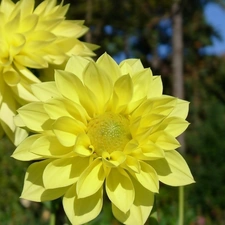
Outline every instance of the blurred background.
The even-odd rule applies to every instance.
[[[164,94],[174,95],[190,101],[190,111],[188,120],[191,124],[180,140],[183,146],[180,150],[192,171],[196,183],[185,187],[185,220],[184,225],[225,225],[225,219],[225,78],[225,0],[186,0],[181,1],[155,0],[65,0],[63,4],[70,3],[70,8],[66,19],[85,20],[85,25],[90,27],[90,31],[81,40],[102,46],[96,51],[96,58],[105,52],[109,53],[118,63],[125,58],[140,58],[144,66],[152,69],[154,75],[161,75],[164,87]],[[37,225],[49,224],[50,212],[50,206],[48,202],[43,204],[22,201],[19,197],[22,189],[24,176],[28,163],[17,161],[9,157],[15,148],[5,137],[0,143],[0,225],[22,225],[26,224]],[[156,195],[156,201],[155,210],[157,211],[160,225],[176,225],[178,218],[178,189],[161,184],[160,194]],[[98,225],[119,224],[112,216],[110,212],[110,206],[106,206],[103,213],[94,221],[88,224]],[[147,220],[146,224],[154,224]],[[70,224],[64,219],[64,224]],[[42,1],[36,1],[37,5]]]

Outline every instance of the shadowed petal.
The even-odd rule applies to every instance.
[[[33,201],[38,201],[36,202],[52,200],[56,199],[60,197],[65,193],[68,188],[68,187],[52,189],[47,190],[44,187],[42,179],[43,173],[45,169],[45,167],[52,161],[50,160],[45,160],[43,161],[34,163],[28,167],[25,177],[23,190],[21,196],[21,198],[27,199]]]
[[[56,87],[55,82],[43,82],[45,83],[37,84],[33,84],[31,87],[33,92],[38,99],[43,102],[56,97],[62,97],[62,96],[59,91],[58,91]]]
[[[113,82],[114,83],[121,75],[121,74],[118,64],[113,60],[111,56],[110,56],[106,53],[105,53],[101,56],[100,56],[96,62],[99,67],[105,71],[105,73],[110,73],[110,76]]]
[[[97,102],[98,111],[101,113],[103,112],[106,107],[106,105],[108,102],[111,96],[112,92],[112,81],[108,74],[103,71],[105,70],[100,70],[102,69],[98,67],[92,62],[91,61],[85,69],[83,77],[84,83],[88,90],[90,90],[93,95],[94,95]]]
[[[112,108],[111,110],[116,113],[121,113],[121,111],[124,111],[127,106],[127,104],[131,101],[133,94],[133,86],[131,78],[129,75],[125,75],[117,79],[117,80],[114,85],[114,89],[112,101]]]
[[[134,178],[139,181],[141,185],[150,191],[157,193],[159,189],[159,184],[158,177],[156,172],[151,166],[144,162],[140,161],[140,167],[141,165],[140,172],[141,173],[134,173],[131,171],[129,171]]]
[[[77,225],[84,224],[88,222],[97,217],[100,212],[102,208],[103,202],[103,189],[101,188],[96,192],[92,195],[85,198],[77,198],[76,191],[76,185],[73,185],[67,192],[64,197],[63,199],[63,203],[64,209],[70,221],[73,225]]]
[[[92,162],[89,166],[81,175],[77,183],[77,194],[78,198],[84,198],[92,195],[96,193],[101,187],[102,186],[105,179],[105,175],[102,163],[100,159],[96,159],[96,160]]]
[[[30,152],[30,148],[33,143],[43,135],[37,134],[39,135],[33,135],[25,139],[16,149],[12,155],[13,158],[23,161],[27,161],[41,159],[44,157],[39,155],[38,155],[34,153]]]
[[[33,141],[30,146],[30,152],[43,157],[50,158],[56,158],[68,156],[69,154],[71,155],[73,148],[63,146],[58,140],[55,136],[51,135],[42,135],[37,139]]]
[[[189,168],[182,156],[176,151],[174,150],[170,150],[172,151],[165,152],[165,159],[162,159],[154,161],[149,162],[149,163],[157,172],[160,181],[168,185],[175,186],[180,186],[190,184],[195,182],[193,178]]]
[[[134,203],[131,207],[129,211],[125,213],[120,210],[113,204],[112,205],[112,210],[114,215],[118,220],[124,224],[129,225],[141,225],[145,224],[145,223],[148,218],[153,207],[154,199],[154,194],[150,191],[146,189],[136,181],[133,178],[132,181],[134,183],[135,191],[135,198]]]
[[[108,196],[112,203],[118,207],[122,212],[126,213],[130,208],[133,203],[135,194],[134,189],[133,183],[127,173],[122,169],[117,168],[119,169],[111,169],[106,179],[106,191]]]
[[[53,125],[53,130],[56,136],[61,144],[67,147],[73,146],[75,143],[77,135],[84,132],[84,127],[82,127],[80,126],[82,125],[72,118],[64,116],[56,120]]]
[[[20,117],[23,121],[26,126],[27,127],[31,130],[35,130],[37,132],[41,132],[45,129],[43,129],[43,124],[47,122],[49,119],[49,117],[45,111],[43,107],[43,103],[39,102],[35,102],[24,106],[17,110],[19,111]]]
[[[75,183],[79,178],[79,177],[85,169],[89,164],[89,158],[79,157],[72,157],[70,158],[63,158],[54,160],[47,165],[43,173],[43,183],[45,188],[48,189],[58,188],[68,186]]]

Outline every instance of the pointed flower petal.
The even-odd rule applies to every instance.
[[[103,202],[103,189],[101,188],[95,193],[92,195],[85,198],[78,198],[76,194],[76,185],[73,185],[67,192],[63,198],[63,206],[67,216],[72,224],[77,225],[84,224],[92,220],[97,217],[100,212],[102,208]]]
[[[45,160],[43,161],[34,163],[28,167],[25,177],[23,190],[21,196],[21,198],[28,199],[28,200],[40,202],[41,201],[47,201],[59,198],[60,197],[66,192],[67,188],[59,188],[51,190],[48,190],[44,188],[42,178],[45,167],[52,161],[50,160]]]
[[[126,213],[130,208],[133,203],[135,194],[133,184],[130,178],[126,172],[122,169],[117,168],[119,169],[112,169],[106,179],[106,191],[108,196],[112,203],[118,207],[122,212]]]
[[[43,130],[43,125],[49,120],[49,116],[48,116],[43,108],[43,104],[39,102],[34,102],[24,106],[17,110],[19,111],[20,117],[23,121],[26,126],[31,130],[38,132],[42,132]]]
[[[168,185],[175,186],[180,186],[190,184],[195,182],[193,178],[189,168],[182,156],[176,151],[172,150],[165,153],[165,159],[162,159],[154,161],[149,162],[149,163],[157,172],[160,181]]]
[[[192,175],[190,170],[185,160],[184,159],[177,151],[173,150],[173,151],[166,152],[166,159],[169,164],[170,167],[172,172],[169,176],[163,177],[159,177],[162,182],[168,184],[172,186],[180,186],[190,184],[195,182]]]
[[[33,135],[25,139],[16,149],[12,155],[13,158],[23,161],[27,161],[34,160],[42,159],[44,157],[39,155],[38,155],[34,153],[30,152],[30,148],[34,141],[35,141],[43,135],[37,134],[35,135]]]
[[[110,76],[113,82],[114,83],[121,75],[121,74],[118,64],[106,53],[103,54],[103,55],[98,58],[97,62],[96,62],[99,67],[103,70],[106,72],[104,73],[110,73]]]
[[[88,135],[84,134],[79,134],[77,137],[75,146],[74,151],[75,152],[79,155],[82,156],[89,156],[93,153],[94,149],[95,148],[91,145],[90,138],[89,139]]]
[[[43,184],[46,189],[52,189],[59,188],[71,185],[75,183],[78,179],[81,174],[88,165],[89,164],[89,160],[88,158],[76,157],[73,157],[69,158],[63,158],[54,160],[47,165],[43,173]]]
[[[43,101],[43,102],[56,97],[60,97],[62,96],[59,92],[56,87],[55,82],[44,82],[46,83],[37,84],[33,84],[32,86],[32,90],[36,97],[41,101]]]
[[[117,80],[114,85],[114,91],[112,101],[112,110],[116,113],[121,113],[122,110],[123,112],[125,108],[132,98],[133,94],[132,80],[131,79],[129,75],[125,75],[117,79]]]
[[[71,152],[72,154],[72,148],[63,146],[58,140],[55,136],[51,135],[42,135],[38,138],[34,140],[33,139],[33,143],[31,143],[29,151],[34,154],[37,155],[47,158],[55,158],[68,156]]]
[[[141,225],[145,224],[145,223],[148,218],[153,207],[154,199],[154,194],[148,190],[146,189],[136,181],[132,179],[135,189],[135,198],[134,203],[131,207],[129,211],[125,213],[120,210],[113,204],[112,205],[112,210],[115,217],[124,224],[129,225],[133,225],[133,224],[137,225]]]
[[[61,117],[54,122],[53,126],[53,130],[56,136],[61,144],[67,147],[73,146],[74,145],[78,134],[84,132],[83,128],[78,122],[73,119],[69,117],[63,116],[65,117]]]
[[[92,195],[96,193],[101,187],[102,186],[105,179],[105,175],[102,163],[100,159],[95,159],[87,168],[82,174],[79,179],[77,183],[77,194],[78,198],[84,198]]]
[[[134,173],[130,171],[129,171],[134,178],[139,181],[141,185],[147,189],[152,192],[158,193],[159,187],[159,183],[157,174],[155,170],[150,166],[147,163],[140,161],[140,167],[141,165],[140,173]]]
[[[99,113],[100,113],[104,112],[105,106],[106,104],[109,100],[111,96],[112,90],[112,81],[108,75],[109,74],[104,73],[104,71],[99,68],[92,62],[90,62],[85,69],[83,77],[84,83],[87,88],[92,92],[96,99]]]

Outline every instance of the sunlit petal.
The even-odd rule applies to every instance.
[[[42,178],[45,167],[49,164],[50,160],[45,160],[41,162],[32,163],[27,170],[24,181],[24,185],[22,195],[21,193],[21,198],[27,199],[33,201],[38,201],[36,202],[42,201],[46,201],[55,199],[60,197],[66,192],[66,188],[48,189],[50,190],[45,189],[43,183]]]
[[[126,213],[130,208],[133,203],[134,199],[135,193],[132,181],[131,180],[127,173],[122,169],[111,169],[110,173],[109,174],[106,179],[106,191],[108,196],[112,203],[118,207],[122,212]]]
[[[96,217],[97,217],[100,212],[102,208],[103,202],[103,191],[101,187],[97,192],[90,196],[83,198],[77,198],[76,191],[76,185],[73,185],[67,192],[64,197],[63,199],[63,203],[64,209],[71,223],[75,225],[84,224],[90,221]]]
[[[99,190],[103,183],[105,179],[105,175],[103,167],[101,160],[97,159],[94,161],[93,161],[81,175],[77,183],[77,194],[78,198],[84,198],[90,196],[94,194]]]
[[[89,160],[88,158],[76,157],[73,157],[69,158],[63,158],[54,160],[47,165],[44,170],[43,175],[43,184],[46,189],[51,189],[65,187],[73,184],[77,181],[84,170],[88,165],[89,164]]]

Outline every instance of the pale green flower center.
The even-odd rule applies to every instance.
[[[101,156],[103,152],[107,151],[108,152],[110,153],[114,151],[123,151],[124,148],[127,143],[131,138],[131,136],[129,128],[129,120],[125,117],[119,114],[107,113],[104,114],[99,116],[91,120],[88,125],[88,131],[87,133],[90,139],[91,143],[94,148],[94,150],[97,154]]]

